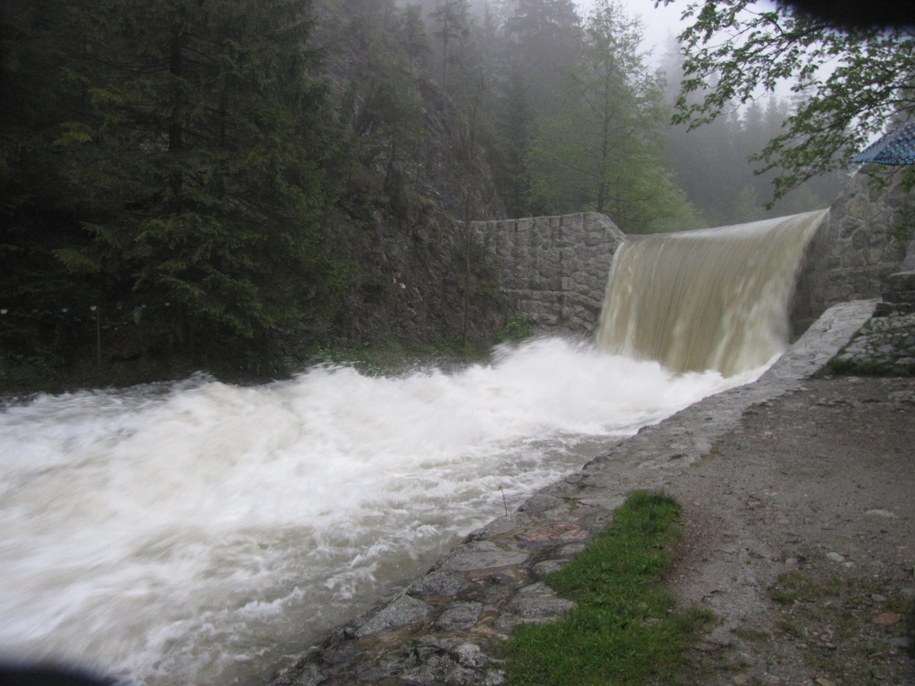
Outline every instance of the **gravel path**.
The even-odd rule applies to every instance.
[[[720,660],[720,670],[711,684],[849,684],[915,684],[915,671],[910,655],[913,626],[908,626],[915,601],[915,378],[865,378],[808,379],[801,389],[747,409],[737,426],[717,441],[709,452],[666,487],[684,506],[685,537],[671,586],[684,604],[698,604],[711,609],[720,620],[703,647],[707,658]]]

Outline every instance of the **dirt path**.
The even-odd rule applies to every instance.
[[[719,665],[709,684],[813,684],[818,685],[915,684],[915,661],[912,657],[915,603],[915,378],[861,378],[851,377],[807,380],[802,389],[750,408],[735,428],[716,441],[710,452],[669,483],[667,488],[684,506],[685,536],[678,565],[670,581],[682,603],[709,607],[720,620],[702,647],[702,660]]]

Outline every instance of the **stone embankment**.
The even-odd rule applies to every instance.
[[[915,376],[915,271],[893,273],[887,278],[882,302],[878,303],[875,314],[834,359],[832,364],[835,369],[848,372],[874,373]]]
[[[613,255],[626,237],[607,216],[593,212],[567,215],[473,222],[471,227],[487,254],[499,268],[498,291],[507,300],[511,314],[524,320],[536,331],[560,331],[574,333],[592,333],[599,316]]]
[[[376,684],[445,685],[496,685],[504,683],[499,649],[515,627],[522,623],[551,621],[567,612],[571,602],[557,597],[542,579],[561,567],[610,522],[613,512],[633,489],[668,487],[740,421],[747,408],[768,402],[802,386],[803,381],[822,368],[871,317],[876,301],[856,301],[835,306],[826,312],[759,381],[703,400],[659,424],[644,429],[575,473],[533,495],[521,508],[475,532],[397,596],[336,631],[277,677],[273,686],[308,686]]]

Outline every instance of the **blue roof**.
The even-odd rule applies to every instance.
[[[906,165],[915,164],[915,120],[906,123],[890,132],[851,159],[852,163],[871,163],[893,165]]]

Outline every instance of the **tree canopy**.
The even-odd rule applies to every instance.
[[[568,107],[541,123],[530,150],[531,198],[535,208],[548,212],[566,212],[586,208],[609,215],[628,232],[640,233],[693,227],[701,223],[682,191],[677,188],[665,166],[659,149],[660,134],[666,111],[662,103],[662,75],[650,67],[647,56],[641,49],[642,30],[639,22],[626,16],[620,4],[607,0],[599,0],[585,23],[580,57],[563,98]]]
[[[411,336],[418,331],[435,340],[466,338],[469,307],[488,308],[493,274],[462,228],[469,220],[598,210],[606,213],[627,232],[645,232],[757,218],[764,190],[745,161],[749,142],[768,140],[778,117],[804,112],[794,103],[741,108],[741,116],[724,116],[714,144],[671,128],[663,78],[640,47],[640,28],[614,0],[599,0],[584,18],[571,0],[365,0],[100,0],[88,4],[54,0],[8,0],[0,5],[0,377],[22,366],[56,371],[79,363],[101,369],[105,360],[182,358],[195,367],[264,372],[327,337]],[[741,102],[734,88],[717,102],[722,111]],[[810,194],[800,203],[824,204]]]
[[[911,28],[837,27],[826,20],[783,4],[771,5],[742,0],[704,0],[690,3],[683,14],[693,22],[679,37],[685,54],[683,81],[674,121],[697,127],[729,112],[735,105],[744,105],[786,83],[795,95],[794,109],[785,119],[782,131],[771,139],[754,157],[763,163],[762,171],[779,169],[773,185],[776,199],[809,178],[847,166],[853,155],[862,149],[875,134],[883,132],[895,117],[908,117],[915,107],[915,34]]]
[[[159,323],[146,333],[152,346],[159,337],[171,338],[171,347],[193,347],[197,338],[213,353],[222,341],[265,338],[321,315],[338,283],[319,222],[329,194],[324,168],[328,153],[324,88],[316,76],[318,61],[306,44],[311,18],[303,0],[208,0],[197,2],[108,0],[96,3],[15,2],[7,3],[2,27],[5,51],[2,65],[4,134],[0,151],[0,182],[5,200],[2,209],[5,305],[20,320],[15,328],[20,349],[56,336],[44,326],[29,327],[21,318],[56,310],[88,315],[90,306],[109,312],[116,306]],[[33,264],[31,278],[22,280],[22,264]]]

